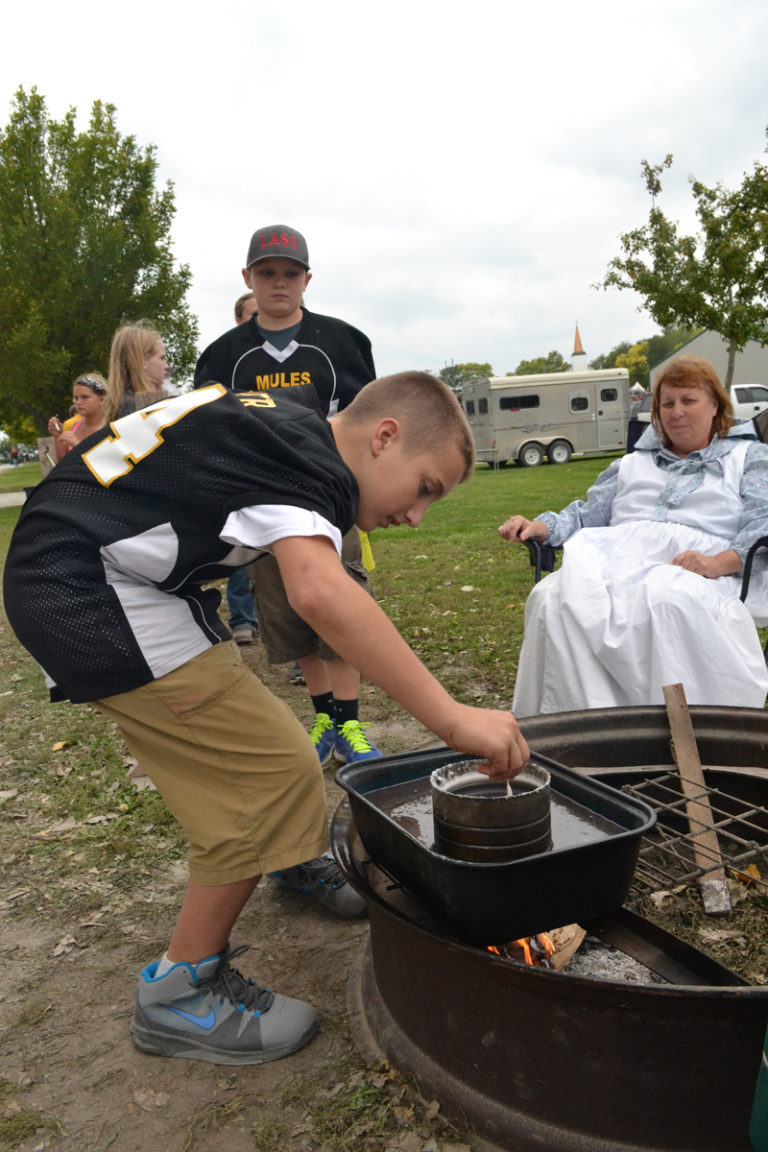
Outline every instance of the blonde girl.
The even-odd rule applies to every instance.
[[[109,389],[118,397],[118,416],[142,407],[164,397],[169,367],[163,340],[159,332],[143,322],[131,325],[125,325],[118,329],[113,338],[110,355],[109,376]]]

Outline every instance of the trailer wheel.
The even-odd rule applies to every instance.
[[[524,467],[534,467],[542,464],[544,457],[542,448],[538,443],[530,442],[521,447],[518,457],[519,464]]]
[[[555,440],[549,447],[547,451],[548,459],[550,463],[559,465],[568,463],[571,459],[572,451],[571,447],[566,440]]]

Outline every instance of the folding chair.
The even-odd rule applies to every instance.
[[[755,432],[759,440],[763,442],[768,442],[768,409],[765,409],[752,420]]]
[[[543,574],[552,573],[555,568],[557,550],[551,545],[531,539],[524,542],[529,552],[530,564],[534,569],[534,583],[538,583]]]
[[[768,536],[764,536],[753,543],[748,552],[744,563],[742,583],[740,598],[743,602],[747,598],[752,569],[754,557],[758,550],[762,548],[768,548]],[[764,655],[768,663],[768,640],[764,648]],[[767,411],[764,415],[768,415]]]

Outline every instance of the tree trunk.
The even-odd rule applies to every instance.
[[[728,353],[726,377],[723,383],[726,391],[729,392],[732,384],[735,364],[735,358],[737,349],[734,343],[730,342],[728,346]]]

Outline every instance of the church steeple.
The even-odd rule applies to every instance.
[[[587,357],[583,347],[579,331],[578,323],[577,322],[575,331],[574,348],[572,358],[572,369],[575,371],[584,371],[588,369],[587,361]]]

